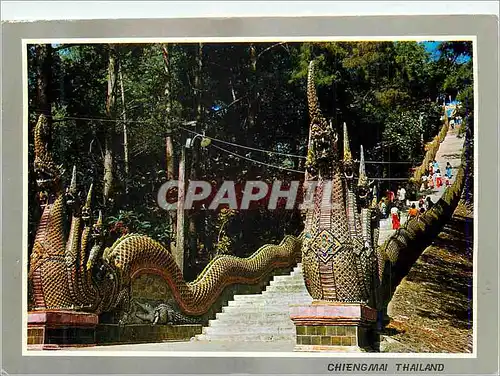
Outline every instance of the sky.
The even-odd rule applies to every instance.
[[[424,46],[427,51],[432,54],[431,55],[432,59],[436,60],[440,57],[440,52],[438,50],[438,48],[441,43],[440,41],[423,41],[425,42],[421,42]],[[471,58],[467,56],[462,56],[457,59],[457,63],[462,63],[466,62]],[[56,47],[60,45],[57,43],[52,43],[52,47]]]
[[[438,50],[438,48],[441,42],[425,41],[427,42],[423,42],[423,44],[426,50],[430,53],[434,60],[438,58],[440,54]]]
[[[442,42],[436,41],[426,41],[421,43],[425,46],[425,48],[431,55],[434,60],[438,59],[440,55],[440,51],[439,53],[438,48],[441,43]],[[457,59],[457,63],[462,63],[467,62],[471,58],[467,56],[462,56]]]

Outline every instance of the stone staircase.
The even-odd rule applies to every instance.
[[[216,319],[209,321],[208,327],[204,327],[202,333],[191,339],[197,341],[295,341],[295,327],[290,318],[289,305],[294,304],[311,303],[312,299],[306,290],[300,262],[289,275],[275,277],[262,293],[249,295],[236,295],[221,312],[216,314]]]

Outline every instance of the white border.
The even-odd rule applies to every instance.
[[[22,356],[129,356],[152,357],[290,357],[317,358],[438,358],[442,359],[461,358],[477,358],[477,246],[478,236],[477,232],[478,222],[474,220],[473,247],[473,352],[456,354],[442,353],[321,353],[275,352],[224,352],[208,351],[202,353],[198,351],[164,351],[158,350],[142,351],[138,350],[128,351],[63,350],[47,351],[27,350],[27,276],[28,230],[28,137],[28,114],[26,110],[28,103],[27,45],[38,43],[132,43],[201,42],[205,43],[216,42],[244,42],[252,41],[259,42],[270,41],[275,42],[279,41],[296,42],[319,41],[434,41],[467,40],[473,42],[474,113],[474,194],[478,193],[478,158],[478,75],[477,52],[477,36],[461,35],[457,36],[415,36],[411,37],[405,36],[331,37],[251,37],[227,37],[207,38],[203,37],[175,38],[64,38],[22,39],[23,99],[24,112],[23,117],[23,250],[22,260],[23,264],[22,279],[23,288],[22,301]],[[478,200],[474,200],[474,217],[478,218]]]
[[[2,20],[22,21],[80,19],[105,19],[174,18],[255,17],[287,17],[310,16],[347,16],[370,15],[405,15],[412,14],[427,15],[450,14],[499,14],[498,1],[287,1],[284,7],[284,1],[1,1]]]

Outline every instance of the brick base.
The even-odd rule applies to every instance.
[[[296,344],[295,351],[322,351],[345,352],[355,352],[378,351],[378,335],[376,329],[376,310],[363,304],[320,301],[315,301],[309,305],[291,305],[291,318],[296,327]]]
[[[95,339],[95,330],[98,320],[98,316],[90,313],[58,310],[43,310],[39,311],[33,311],[28,313],[28,349],[57,349],[69,346],[94,346],[96,342]]]
[[[171,341],[187,341],[198,334],[202,334],[202,325],[162,325],[140,324],[131,324],[122,326],[114,324],[99,324],[96,329],[96,340],[98,345],[121,344],[148,343]]]

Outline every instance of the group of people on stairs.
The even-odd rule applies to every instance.
[[[419,191],[424,191],[428,189],[440,188],[444,183],[445,187],[450,185],[450,180],[452,177],[452,166],[448,161],[445,168],[445,173],[444,178],[441,174],[440,166],[436,160],[432,161],[434,162],[429,162],[428,171],[428,175],[422,176],[422,183]]]

